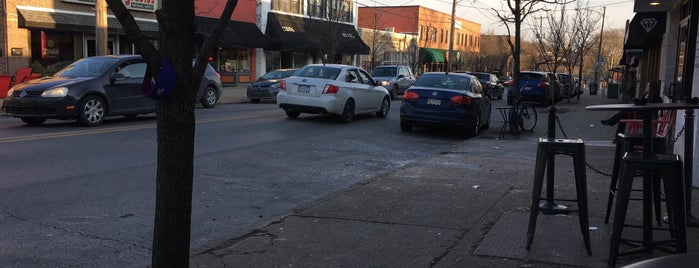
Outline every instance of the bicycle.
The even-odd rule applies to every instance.
[[[521,131],[527,132],[531,132],[535,127],[537,123],[538,119],[537,111],[533,106],[534,102],[523,102],[521,96],[516,96],[513,100],[512,105],[513,109],[510,110],[509,119],[509,127],[510,131],[513,136],[518,137]]]

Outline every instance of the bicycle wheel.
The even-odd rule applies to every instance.
[[[537,123],[538,119],[537,113],[535,108],[527,105],[519,109],[520,117],[520,126],[523,131],[533,131]]]
[[[516,137],[520,137],[519,136],[521,128],[521,122],[522,120],[519,113],[519,109],[511,109],[508,117],[509,125],[509,129],[511,134]]]

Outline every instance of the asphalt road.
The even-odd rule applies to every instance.
[[[157,146],[154,116],[144,116],[132,121],[116,118],[96,128],[79,127],[72,121],[50,120],[40,126],[27,126],[15,118],[0,116],[0,243],[0,267],[142,267],[149,264],[153,222]],[[282,110],[272,103],[250,104],[222,104],[213,109],[197,109],[192,229],[192,249],[241,235],[287,214],[292,210],[366,179],[391,172],[404,166],[421,161],[464,141],[463,136],[450,131],[419,129],[410,133],[401,133],[398,120],[398,101],[394,101],[390,114],[385,120],[371,115],[360,116],[348,124],[340,124],[327,117],[303,115],[297,120],[287,119]],[[482,132],[479,138],[497,138],[500,124],[493,111],[492,128]],[[494,106],[506,105],[504,100],[496,100]],[[466,140],[475,144],[478,139]]]

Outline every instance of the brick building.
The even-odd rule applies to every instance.
[[[413,70],[421,73],[427,71],[440,71],[445,70],[445,63],[448,58],[449,45],[450,41],[451,15],[443,12],[420,6],[394,6],[390,7],[358,7],[358,27],[363,28],[393,31],[399,33],[418,34],[418,45],[419,49],[416,58],[419,63],[419,70]],[[477,63],[480,50],[480,38],[481,24],[459,18],[454,18],[454,29],[452,70],[468,69]]]

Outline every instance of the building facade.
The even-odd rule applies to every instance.
[[[459,18],[454,18],[453,42],[451,38],[451,27],[452,23],[450,14],[445,13],[421,6],[395,6],[391,7],[359,7],[359,28],[388,30],[398,33],[416,34],[418,38],[417,42],[419,49],[416,57],[419,64],[417,72],[421,73],[427,71],[445,71],[447,62],[451,57],[450,70],[464,70],[473,68],[478,61],[478,55],[480,51],[480,38],[481,24]],[[448,55],[451,43],[453,55]]]
[[[32,67],[34,72],[41,73],[49,73],[54,72],[71,62],[84,57],[95,55],[96,48],[95,41],[95,13],[93,0],[49,0],[45,1],[27,0],[0,0],[0,6],[4,10],[0,24],[2,28],[0,55],[0,73],[14,74],[19,67]],[[158,32],[158,28],[154,13],[162,0],[133,0],[127,5],[139,26],[148,37],[155,39]],[[111,54],[131,54],[136,53],[134,45],[126,36],[122,28],[114,16],[110,15],[108,19],[108,48]]]
[[[350,0],[240,0],[218,43],[218,49],[209,55],[210,62],[221,73],[224,84],[245,83],[251,81],[272,69],[298,67],[311,63],[327,62],[359,65],[358,55],[368,53],[368,47],[363,43],[356,30],[357,8],[356,3]],[[19,67],[33,67],[34,72],[49,74],[78,59],[95,55],[95,0],[0,0],[0,7],[3,15],[0,21],[0,73],[13,74]],[[197,44],[202,44],[222,13],[226,1],[212,0],[195,0],[196,28],[192,36]],[[145,34],[157,44],[158,25],[155,15],[163,0],[123,0]],[[132,54],[139,53],[127,37],[116,18],[108,10],[108,46],[110,54]]]
[[[620,63],[626,67],[625,80],[632,79],[631,83],[635,85],[636,94],[640,94],[645,84],[651,81],[659,82],[661,86],[661,93],[667,102],[683,101],[699,95],[699,64],[697,60],[697,54],[699,15],[699,7],[694,0],[679,0],[663,1],[658,4],[647,0],[634,0],[634,18],[629,21],[625,38],[624,49],[624,56]],[[685,125],[685,113],[678,112],[674,131],[675,135],[686,135],[687,129],[697,130],[696,119],[691,126]],[[693,174],[698,174],[699,166],[696,160],[698,156],[699,148],[695,137],[688,137],[693,140],[692,153],[693,160],[691,169]],[[689,157],[685,153],[686,144],[684,138],[679,138],[673,145],[673,151]],[[694,175],[692,185],[699,185],[699,177]]]
[[[407,65],[413,67],[418,56],[418,45],[417,47],[418,37],[416,34],[402,33],[393,32],[389,27],[388,31],[363,28],[359,28],[358,31],[363,41],[369,46],[370,50],[369,54],[360,56],[361,66],[367,70],[371,70],[375,67],[381,65]]]

